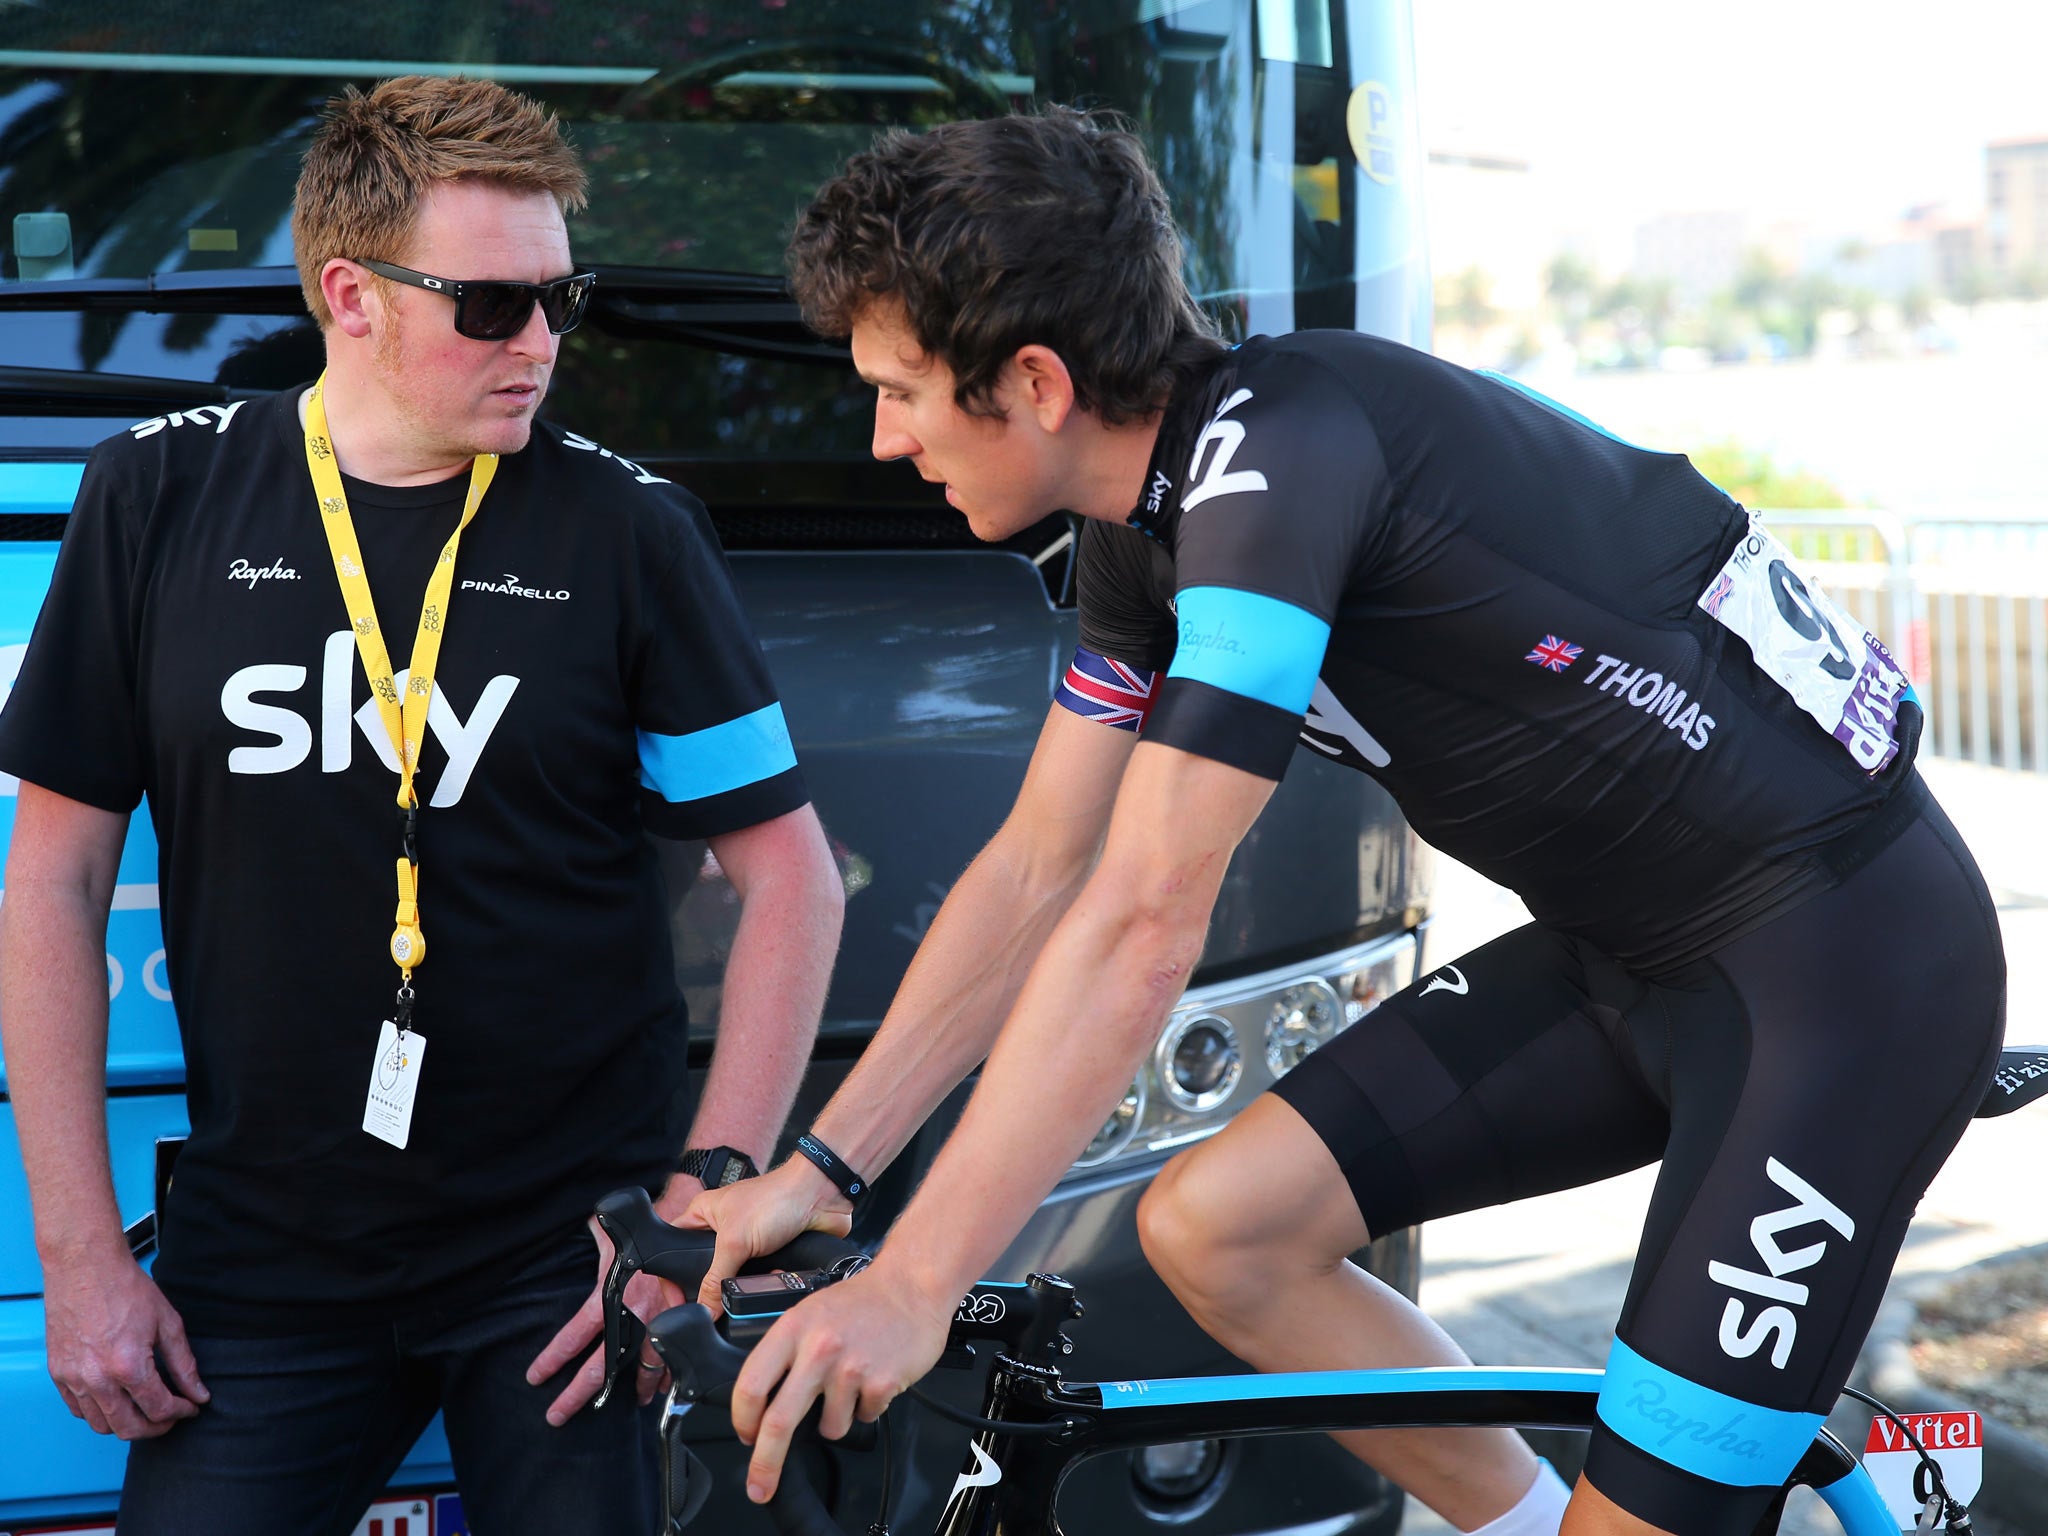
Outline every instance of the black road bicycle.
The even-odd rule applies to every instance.
[[[1362,1370],[1099,1382],[1066,1381],[1059,1368],[1075,1347],[1064,1329],[1083,1309],[1071,1285],[1037,1273],[1023,1283],[983,1282],[964,1296],[952,1322],[941,1366],[971,1366],[977,1344],[995,1350],[979,1414],[966,1414],[911,1388],[910,1397],[972,1431],[966,1462],[940,1517],[936,1536],[1061,1536],[1054,1509],[1062,1482],[1080,1461],[1100,1454],[1179,1442],[1393,1427],[1591,1428],[1604,1373],[1593,1369],[1494,1367]],[[647,1331],[674,1380],[662,1417],[663,1536],[679,1536],[709,1494],[709,1474],[677,1433],[685,1410],[696,1403],[726,1404],[749,1347],[789,1304],[865,1266],[866,1255],[842,1240],[811,1234],[747,1267],[750,1273],[797,1278],[727,1290],[752,1316],[717,1318],[695,1303],[662,1312]],[[635,1341],[623,1303],[625,1283],[643,1270],[696,1293],[713,1255],[711,1233],[676,1229],[658,1218],[645,1191],[633,1188],[605,1197],[596,1212],[616,1251],[604,1288],[608,1395],[625,1374]],[[1864,1468],[1837,1437],[1823,1427],[1785,1484],[1814,1488],[1849,1536],[1897,1536],[1898,1526]],[[816,1409],[794,1440],[767,1516],[781,1536],[845,1536],[805,1471],[819,1444]],[[2007,1049],[1977,1118],[2009,1113],[2048,1093],[2048,1050]],[[1892,1416],[1923,1459],[1929,1503],[1927,1529],[1969,1530],[1967,1511],[1948,1495],[1936,1466],[1906,1425]],[[877,1426],[859,1424],[836,1446],[849,1452],[879,1449],[884,1459],[882,1509],[868,1536],[889,1536],[888,1429],[893,1407]]]

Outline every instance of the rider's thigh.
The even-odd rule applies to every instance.
[[[1323,1141],[1290,1105],[1271,1093],[1260,1096],[1221,1133],[1178,1155],[1161,1170],[1141,1201],[1137,1221],[1147,1255],[1162,1272],[1182,1268],[1192,1260],[1213,1262],[1234,1251],[1259,1255],[1262,1260],[1328,1262],[1361,1248],[1370,1239],[1342,1171]]]
[[[655,1418],[659,1404],[638,1405],[630,1375],[603,1409],[586,1407],[559,1427],[549,1426],[544,1414],[582,1359],[537,1386],[526,1382],[526,1367],[589,1296],[593,1267],[589,1238],[580,1228],[498,1287],[466,1302],[459,1311],[420,1328],[415,1347],[440,1373],[445,1427],[467,1515],[473,1528],[497,1536],[548,1536],[567,1531],[650,1533],[660,1521]]]
[[[190,1337],[197,1367],[212,1396],[199,1413],[160,1437],[131,1446],[117,1523],[121,1536],[272,1536],[282,1532],[347,1536],[435,1412],[431,1381],[402,1362],[389,1327],[372,1326],[317,1334],[253,1338]]]
[[[1640,1167],[1661,1155],[1667,1124],[1657,1085],[1644,1078],[1622,1026],[1623,1013],[1643,986],[1587,946],[1533,924],[1501,936],[1431,973],[1385,1002],[1297,1067],[1274,1090],[1322,1141],[1343,1175],[1366,1230],[1379,1235],[1441,1216],[1574,1186]]]
[[[1919,1198],[1962,1132],[1985,1088],[2002,1035],[2003,963],[1994,912],[1975,869],[1937,811],[1915,824],[1849,880],[1717,952],[1631,1017],[1643,1058],[1661,1056],[1671,1084],[1672,1132],[1622,1317],[1586,1474],[1601,1492],[1639,1517],[1683,1534],[1747,1530],[1812,1437],[1852,1367]]]

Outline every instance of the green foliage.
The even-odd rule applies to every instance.
[[[1694,468],[1735,500],[1752,509],[1830,509],[1857,505],[1837,487],[1809,471],[1781,469],[1767,452],[1748,449],[1733,440],[1723,440],[1688,453]]]

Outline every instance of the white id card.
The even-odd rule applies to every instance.
[[[382,1024],[369,1085],[362,1129],[400,1149],[406,1147],[426,1041],[416,1030],[407,1030],[402,1041],[394,1021],[387,1020]]]
[[[1867,773],[1876,773],[1889,763],[1898,751],[1896,717],[1910,680],[1881,642],[1793,569],[1791,552],[1753,517],[1750,529],[1698,600],[1698,605],[1746,641],[1758,666],[1788,691],[1797,704],[1835,738]]]

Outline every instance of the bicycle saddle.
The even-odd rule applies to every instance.
[[[1997,1069],[1981,1103],[1974,1113],[1974,1119],[1990,1118],[2010,1113],[2048,1094],[2048,1047],[2008,1047],[2001,1050]]]

